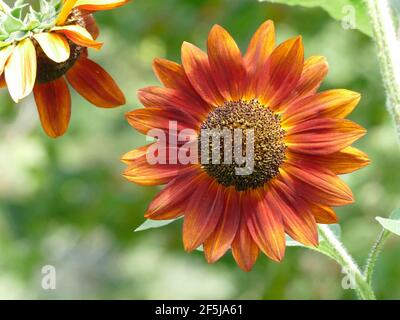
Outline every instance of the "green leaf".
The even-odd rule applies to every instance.
[[[3,22],[3,26],[5,30],[9,33],[21,30],[23,27],[23,22],[20,20],[10,15],[8,15],[6,19]]]
[[[289,5],[293,6],[298,5],[311,8],[314,7],[319,7],[323,9],[332,17],[337,20],[342,21],[353,14],[355,15],[355,28],[366,34],[370,36],[372,35],[372,31],[369,22],[367,10],[364,0],[258,0],[263,2],[267,1],[273,3],[277,3]]]
[[[152,220],[148,219],[142,224],[137,228],[133,231],[135,232],[142,231],[155,228],[159,228],[167,225],[179,219],[178,217],[178,219],[166,220]]]
[[[376,219],[381,225],[384,229],[393,233],[397,235],[400,235],[400,209],[396,209],[391,215],[390,218],[376,217]]]

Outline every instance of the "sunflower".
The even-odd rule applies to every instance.
[[[7,87],[12,99],[17,103],[33,91],[43,129],[51,137],[59,137],[65,133],[69,124],[71,112],[71,101],[70,92],[65,78],[76,91],[94,105],[104,108],[111,108],[125,104],[125,97],[111,76],[100,66],[88,58],[87,48],[92,48],[98,50],[102,47],[102,43],[96,41],[99,31],[91,12],[111,9],[125,4],[130,0],[40,0],[40,10],[36,11],[33,7],[19,0],[11,7],[0,0],[0,81],[1,87]]]
[[[251,271],[260,251],[274,261],[281,261],[285,253],[285,234],[307,246],[318,246],[317,223],[332,224],[339,220],[332,208],[354,202],[350,188],[338,177],[366,166],[369,162],[367,155],[350,145],[366,133],[365,129],[345,118],[359,102],[360,94],[343,89],[317,92],[329,69],[325,57],[313,56],[305,60],[301,36],[291,39],[276,46],[274,23],[268,20],[256,31],[244,56],[229,33],[219,25],[214,26],[209,34],[206,53],[186,41],[182,47],[182,65],[163,59],[156,59],[153,65],[155,73],[164,87],[150,87],[139,90],[139,98],[145,108],[127,113],[127,121],[137,130],[145,134],[155,128],[163,130],[168,137],[164,152],[168,159],[187,144],[172,143],[177,138],[169,133],[171,120],[179,131],[189,127],[197,136],[197,140],[192,137],[190,141],[203,141],[199,138],[203,129],[234,131],[238,129],[251,129],[254,134],[254,169],[247,175],[239,175],[230,163],[193,161],[183,163],[175,161],[151,164],[147,159],[157,141],[128,153],[121,158],[128,166],[123,175],[129,180],[144,186],[166,185],[149,205],[145,218],[157,220],[174,219],[183,216],[183,242],[185,250],[190,252],[202,245],[206,259],[210,263],[217,261],[230,249],[238,265],[244,270]],[[225,154],[221,144],[212,144],[214,153]],[[199,146],[203,151],[204,143]]]

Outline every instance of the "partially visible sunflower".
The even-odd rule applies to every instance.
[[[99,30],[93,17],[92,12],[112,9],[125,4],[131,0],[40,0],[40,9],[37,11],[22,0],[17,0],[12,8],[0,0],[0,81],[1,87],[7,86],[9,92],[13,100],[17,103],[33,91],[43,129],[51,137],[59,137],[65,133],[69,124],[71,112],[71,98],[66,79],[75,90],[90,102],[98,107],[109,108],[115,107],[125,104],[125,97],[111,76],[100,66],[88,58],[87,48],[93,48],[98,50],[102,47],[102,43],[95,41],[99,34]]]
[[[247,272],[252,269],[260,250],[273,260],[282,261],[285,251],[285,233],[306,246],[318,246],[317,223],[332,224],[338,221],[332,207],[347,205],[353,202],[352,190],[337,176],[360,169],[369,163],[368,155],[350,145],[367,132],[354,122],[343,119],[358,105],[360,94],[346,90],[317,91],[329,69],[325,57],[313,56],[304,61],[304,51],[301,37],[293,38],[275,47],[275,32],[273,22],[267,21],[256,32],[244,57],[229,33],[218,25],[212,28],[207,41],[208,53],[187,42],[182,45],[182,65],[163,59],[154,60],[154,72],[165,87],[150,87],[139,90],[139,98],[145,107],[128,113],[126,118],[134,128],[145,134],[153,128],[159,128],[168,133],[169,121],[177,121],[178,130],[190,128],[199,135],[202,129],[233,130],[238,129],[254,129],[254,171],[249,175],[237,175],[232,165],[221,163],[198,163],[184,165],[176,162],[149,164],[147,160],[150,148],[145,146],[127,153],[122,159],[128,166],[124,175],[129,180],[145,186],[167,185],[148,206],[146,217],[155,220],[173,219],[184,215],[183,242],[185,250],[191,251],[202,245],[208,263],[214,263],[230,249],[237,264]],[[170,140],[166,146],[165,155],[173,155],[177,148]],[[224,153],[223,146],[214,146],[222,157]]]

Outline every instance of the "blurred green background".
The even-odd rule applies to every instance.
[[[32,96],[15,106],[5,89],[0,93],[0,298],[157,299],[237,299],[353,299],[353,291],[342,289],[341,283],[344,275],[335,263],[316,253],[299,248],[288,248],[285,260],[278,265],[261,255],[252,273],[245,273],[236,266],[230,254],[214,265],[208,265],[200,252],[186,253],[182,249],[180,221],[163,228],[134,233],[134,229],[144,221],[143,212],[158,189],[135,186],[120,177],[125,166],[118,161],[122,154],[145,143],[145,138],[134,131],[124,119],[124,113],[140,106],[136,97],[137,88],[158,84],[151,70],[152,58],[165,57],[179,62],[181,42],[188,41],[204,48],[207,34],[214,23],[220,24],[229,29],[244,51],[253,32],[267,19],[275,20],[279,40],[302,34],[307,55],[326,55],[330,64],[330,73],[323,88],[345,88],[361,92],[364,98],[358,108],[350,117],[368,129],[368,135],[356,144],[371,156],[372,163],[369,167],[344,178],[354,190],[356,204],[337,210],[341,220],[343,241],[358,261],[362,263],[380,228],[373,218],[378,215],[385,216],[399,205],[398,194],[400,187],[400,155],[393,126],[385,108],[385,100],[373,44],[370,38],[354,30],[347,30],[321,10],[260,3],[254,0],[136,0],[123,8],[95,14],[101,29],[100,40],[106,42],[102,51],[90,53],[92,58],[103,65],[115,78],[127,95],[127,105],[118,109],[104,110],[94,107],[74,93],[71,125],[67,135],[57,140],[51,140],[42,132]],[[393,236],[387,244],[377,268],[375,283],[378,298],[400,299],[400,240]],[[57,290],[46,291],[41,288],[41,270],[44,265],[54,265],[57,272]]]

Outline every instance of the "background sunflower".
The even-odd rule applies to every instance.
[[[302,33],[307,55],[318,54],[326,56],[330,64],[330,71],[322,89],[344,87],[362,93],[363,99],[350,118],[368,129],[368,136],[355,145],[370,156],[372,163],[368,167],[345,178],[356,196],[357,203],[338,210],[342,225],[343,240],[356,258],[362,258],[380,229],[373,219],[377,215],[384,215],[395,207],[400,186],[400,159],[391,121],[383,107],[385,101],[372,40],[357,31],[345,30],[320,9],[306,9],[261,3],[250,0],[183,0],[137,1],[122,9],[96,14],[98,23],[102,25],[102,41],[113,44],[92,55],[93,59],[112,72],[127,96],[128,105],[114,114],[101,109],[89,108],[90,104],[73,93],[72,98],[75,106],[69,134],[55,142],[47,139],[33,119],[37,117],[31,97],[16,106],[4,91],[0,96],[0,230],[0,293],[1,297],[38,298],[268,298],[352,298],[354,293],[341,289],[342,276],[336,265],[316,253],[289,247],[284,261],[279,265],[261,258],[251,273],[244,273],[235,266],[232,258],[227,256],[212,266],[207,265],[200,251],[189,255],[182,250],[180,223],[133,235],[133,229],[143,222],[143,212],[158,190],[135,186],[120,179],[120,172],[126,167],[115,160],[128,149],[146,144],[144,136],[134,133],[120,114],[141,106],[136,99],[136,90],[149,85],[159,85],[151,70],[151,61],[158,56],[179,62],[182,39],[201,45],[213,24],[218,23],[227,28],[243,50],[259,25],[268,18],[275,21],[279,42]],[[400,277],[400,242],[392,238],[380,260],[375,279],[378,298],[400,298],[400,288],[391,283]],[[58,290],[45,292],[40,286],[41,269],[44,264],[56,265],[58,273]]]

